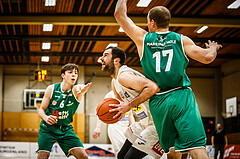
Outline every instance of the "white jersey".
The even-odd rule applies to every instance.
[[[134,98],[140,94],[140,91],[138,91],[131,89],[125,87],[118,82],[118,78],[121,73],[125,71],[130,71],[134,73],[135,75],[143,77],[145,76],[141,74],[141,73],[137,71],[132,69],[125,65],[121,66],[118,72],[117,78],[115,80],[113,77],[112,81],[115,87],[115,89],[116,91],[124,102],[129,102],[133,100]],[[134,107],[133,110],[137,115],[140,120],[140,122],[143,126],[147,127],[148,125],[152,125],[153,123],[152,116],[150,115],[149,104],[149,100],[146,101],[138,106]]]

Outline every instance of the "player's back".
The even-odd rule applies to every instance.
[[[185,68],[186,68],[188,64],[188,60],[184,52],[183,48],[182,39],[182,35],[174,32],[170,32],[158,33],[154,32],[152,33],[148,33],[145,35],[144,42],[143,54],[141,62],[145,76],[158,84],[160,88],[160,92],[164,92],[173,89],[181,87],[187,87],[191,85],[191,83],[185,72]]]

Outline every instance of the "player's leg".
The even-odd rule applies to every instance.
[[[153,119],[161,146],[165,153],[169,153],[170,148],[174,146],[175,139],[177,135],[177,131],[172,120],[171,112],[171,108],[175,106],[175,105],[172,104],[172,98],[169,99],[169,96],[171,95],[165,94],[157,96],[155,96],[151,97],[149,104],[150,111],[153,118]]]
[[[53,145],[56,141],[57,140],[55,136],[56,135],[51,135],[54,134],[50,131],[51,127],[49,127],[43,123],[41,123],[40,126],[39,134],[38,139],[38,150],[35,152],[38,154],[37,157],[39,159],[48,159],[50,155],[51,150]]]
[[[50,152],[44,151],[39,151],[37,157],[37,159],[48,159],[50,155]]]
[[[175,90],[172,94],[173,99],[174,97],[174,102],[176,105],[176,107],[173,107],[171,111],[172,113],[172,120],[177,130],[178,134],[175,141],[175,150],[180,151],[189,151],[192,158],[194,159],[197,158],[206,159],[210,158],[208,156],[205,148],[206,144],[206,136],[201,117],[195,97],[193,93],[190,89],[181,89],[176,91]]]
[[[75,158],[80,159],[88,159],[88,156],[85,150],[86,149],[79,147],[81,148],[74,148],[69,151],[71,155],[72,154]]]
[[[128,151],[124,158],[125,159],[142,159],[144,157],[148,155],[147,153],[146,155],[146,153],[139,150],[133,147],[131,147]]]
[[[182,154],[178,151],[179,152],[169,152],[171,153],[167,154],[167,158],[170,159],[181,159],[182,158]]]
[[[134,142],[132,147],[133,147],[140,151],[153,157],[154,158],[161,158],[162,155],[163,157],[164,151],[161,146],[159,142],[159,141],[155,126],[153,125],[149,125],[141,132],[138,138]]]
[[[144,129],[139,122],[136,122],[134,123],[128,127],[124,134],[127,139],[118,154],[118,159],[120,159],[124,158],[124,157],[133,144],[140,134]]]
[[[125,138],[124,134],[127,128],[127,126],[125,126],[125,127],[120,124],[122,124],[121,122],[123,121],[119,121],[119,123],[111,124],[108,125],[108,135],[113,147],[113,149],[115,153],[116,157],[118,153],[122,147],[126,139],[126,136]]]
[[[190,156],[191,154],[192,159],[209,159],[209,157],[205,148],[198,148],[190,150],[189,149]]]
[[[125,141],[125,142],[120,150],[117,155],[117,158],[120,159],[124,159],[125,156],[129,150],[131,148],[132,144],[127,138]]]
[[[87,153],[86,153],[82,143],[78,136],[75,134],[73,129],[72,126],[67,126],[69,127],[65,127],[61,128],[62,132],[61,139],[60,137],[57,141],[59,145],[67,157],[71,155],[75,156],[78,159],[86,159],[88,158]]]

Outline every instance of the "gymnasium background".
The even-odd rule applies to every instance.
[[[135,44],[126,35],[116,22],[113,16],[117,0],[0,0],[0,141],[0,151],[4,150],[4,142],[20,142],[19,146],[24,143],[36,143],[38,134],[40,120],[35,106],[39,105],[44,91],[49,84],[61,82],[60,71],[62,66],[67,63],[75,63],[79,65],[80,71],[78,83],[94,82],[84,97],[75,115],[73,124],[75,132],[85,144],[110,144],[107,134],[107,125],[102,124],[102,130],[101,137],[96,140],[91,137],[97,120],[95,109],[98,103],[111,88],[109,75],[101,71],[101,66],[97,61],[106,47],[110,44],[120,47],[127,53],[127,65],[142,72]],[[229,7],[236,0],[150,0],[148,6],[137,6],[140,0],[128,0],[128,14],[140,28],[147,30],[146,17],[150,8],[157,5],[166,6],[171,11],[172,17],[170,30],[190,37],[198,46],[205,47],[205,42],[210,39],[218,42],[224,46],[219,50],[216,60],[208,65],[204,65],[191,59],[186,71],[192,83],[192,88],[197,100],[207,136],[207,144],[211,145],[210,139],[218,121],[224,125],[230,145],[240,145],[240,39],[240,9]],[[226,112],[226,99],[234,99],[233,106],[228,107],[230,113]],[[199,34],[198,30],[203,27],[208,28]],[[233,150],[231,146],[228,151]]]
[[[223,122],[228,120],[224,120],[226,109],[226,99],[233,97],[240,98],[240,85],[239,81],[240,77],[240,61],[238,60],[223,65],[221,69],[209,68],[188,68],[187,72],[192,83],[192,88],[196,96],[201,115],[203,119],[207,134],[211,134],[215,127],[216,122]],[[33,75],[29,73],[29,66],[2,65],[0,68],[0,87],[2,91],[0,94],[0,98],[2,102],[0,102],[1,114],[0,122],[1,126],[1,140],[12,141],[37,141],[37,132],[26,131],[31,135],[27,135],[21,131],[13,130],[9,130],[7,128],[38,129],[40,120],[37,113],[36,109],[24,109],[24,89],[28,89],[29,83],[29,79],[33,79]],[[96,70],[96,76],[92,80],[93,84],[83,99],[75,116],[73,124],[75,131],[82,141],[89,143],[108,143],[106,127],[103,123],[102,137],[96,140],[91,137],[91,135],[96,125],[97,118],[95,114],[95,110],[98,103],[111,88],[110,84],[111,80],[108,74],[101,71],[101,67],[96,67],[88,66],[90,67],[80,66],[80,73],[78,83],[84,83],[92,78],[92,70]],[[52,83],[61,82],[60,71],[62,66],[53,66],[52,71]],[[30,86],[35,85],[30,89],[46,89],[46,84],[51,83],[48,81],[30,81]],[[229,143],[239,143],[239,137],[232,140],[229,137]],[[142,72],[141,67],[132,67],[134,68]],[[221,71],[224,75],[224,77],[219,76]],[[232,131],[237,128],[233,125]],[[236,124],[233,119],[232,124]],[[46,67],[47,71],[50,67]],[[50,78],[48,74],[47,79]]]

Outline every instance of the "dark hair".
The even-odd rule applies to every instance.
[[[157,6],[155,7],[154,7],[150,10],[148,15],[151,22],[151,20],[154,20],[156,22],[157,28],[165,28],[169,27],[170,20],[171,18],[171,14],[170,12],[166,7],[162,6]]]
[[[67,63],[69,64],[64,65],[61,70],[61,74],[64,73],[65,75],[65,71],[70,70],[76,69],[79,74],[79,70],[78,65],[71,63]]]
[[[112,51],[112,60],[116,58],[120,58],[120,64],[123,64],[121,65],[125,64],[126,56],[125,52],[120,48],[118,47],[110,47],[112,46],[108,47],[104,50],[106,50],[111,49]]]

